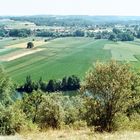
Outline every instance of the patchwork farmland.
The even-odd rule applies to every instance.
[[[70,37],[68,38],[59,38],[45,43],[43,38],[36,38],[36,41],[34,41],[35,48],[30,50],[26,49],[27,42],[32,40],[32,38],[20,39],[12,40],[14,39],[5,39],[0,41],[0,60],[10,77],[15,81],[22,83],[25,79],[26,76],[31,75],[34,80],[38,80],[41,77],[43,77],[43,80],[56,79],[62,78],[62,77],[75,74],[81,78],[85,75],[85,73],[94,62],[95,64],[98,60],[103,62],[107,61],[111,59],[115,59],[118,61],[128,61],[132,63],[137,69],[140,64],[140,41],[138,40],[131,42],[113,42],[106,40],[96,40],[92,38],[76,38]]]

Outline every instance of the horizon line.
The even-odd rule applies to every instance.
[[[101,14],[97,15],[83,14],[76,14],[78,15],[74,14],[23,14],[19,15],[13,14],[9,15],[11,14],[7,15],[9,14],[6,15],[2,14],[4,15],[0,15],[0,17],[12,17],[16,16],[14,17],[28,16],[91,16],[92,17],[93,16],[106,17],[106,16],[111,17],[111,16],[114,17],[140,17],[140,15],[99,15]]]

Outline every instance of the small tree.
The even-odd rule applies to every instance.
[[[21,101],[21,108],[26,115],[28,119],[31,119],[34,124],[36,122],[36,118],[38,113],[38,109],[43,99],[42,95],[44,94],[40,91],[35,91],[33,92],[29,95],[30,94],[24,94],[24,95]]]
[[[50,80],[48,83],[47,87],[47,91],[50,92],[54,92],[56,88],[56,81],[54,80]]]
[[[28,93],[31,93],[34,89],[33,83],[31,78],[32,77],[28,76],[26,77],[26,81],[24,85],[24,91]]]
[[[95,125],[100,127],[100,130],[108,131],[112,131],[113,130],[114,118],[117,113],[121,113],[126,111],[128,107],[132,102],[132,94],[133,96],[132,87],[132,78],[133,74],[130,70],[129,66],[126,64],[122,64],[122,65],[114,61],[112,61],[106,64],[98,63],[97,63],[95,67],[90,70],[87,74],[85,80],[85,84],[83,87],[84,92],[89,92],[87,93],[91,94],[92,98],[95,102],[95,107],[93,111],[97,117],[97,120],[95,120]]]
[[[117,39],[115,34],[113,33],[111,33],[109,37],[109,40],[114,41],[118,40]]]
[[[28,42],[27,45],[27,49],[33,48],[34,46],[35,45],[31,42]]]
[[[69,77],[68,76],[67,86],[67,90],[76,90],[80,88],[80,79],[77,77],[73,75]]]
[[[13,86],[11,81],[4,71],[3,68],[0,67],[0,104],[7,107],[8,106],[12,103],[12,99],[11,99],[13,91]]]

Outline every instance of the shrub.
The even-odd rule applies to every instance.
[[[54,129],[55,128],[60,128],[61,124],[63,121],[64,111],[60,104],[49,97],[49,95],[45,97],[44,96],[44,100],[41,104],[39,108],[38,117],[37,115],[38,123],[41,129],[48,128],[50,127]]]
[[[12,112],[7,108],[5,108],[1,106],[0,111],[0,135],[11,135],[15,134],[15,131],[12,125]]]
[[[116,115],[113,120],[114,130],[114,131],[118,130],[122,131],[123,130],[127,130],[125,129],[129,130],[130,128],[130,121],[128,117],[127,118],[126,114],[122,113],[120,113]]]
[[[1,107],[0,110],[0,135],[14,135],[15,133],[19,133],[24,130],[33,130],[33,126],[31,126],[32,124],[26,117],[26,116],[20,108],[16,106],[11,106],[8,108]]]
[[[69,126],[75,130],[77,130],[86,129],[87,127],[87,122],[85,121],[79,120],[81,121],[76,121],[72,124]]]
[[[131,115],[130,118],[130,122],[129,122],[131,130],[138,130],[139,132],[140,128],[140,114],[136,113],[135,113]]]

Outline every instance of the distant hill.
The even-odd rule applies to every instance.
[[[70,15],[66,16],[52,15],[35,15],[33,16],[14,16],[0,17],[0,19],[7,19],[7,18],[12,20],[21,21],[26,21],[33,22],[37,25],[57,26],[89,26],[94,24],[98,24],[115,23],[120,23],[121,21],[121,24],[133,23],[140,23],[140,16],[97,16],[79,15]]]

